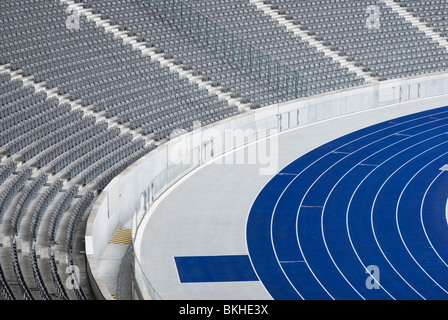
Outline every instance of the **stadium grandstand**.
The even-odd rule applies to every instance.
[[[448,0],[367,0],[0,0],[0,300],[192,300],[437,299],[448,299],[448,169],[446,116],[448,101]]]

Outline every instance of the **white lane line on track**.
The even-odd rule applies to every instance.
[[[429,118],[435,115],[446,114],[448,111],[442,111],[435,114],[422,116],[418,118],[414,118],[410,120],[406,121],[402,123],[395,123],[390,127],[383,128],[379,130],[372,132],[348,142],[345,144],[331,151],[317,159],[300,172],[296,176],[284,189],[278,198],[274,207],[272,216],[271,217],[270,233],[271,241],[271,245],[278,264],[287,280],[300,297],[304,299],[303,297],[293,285],[279,262],[278,257],[273,240],[273,233],[272,231],[274,218],[277,207],[280,200],[283,196],[286,191],[295,180],[304,172],[319,161],[332,153],[332,151],[339,149],[348,145],[354,142],[377,133],[411,122],[422,119]],[[321,286],[329,296],[333,299],[331,295],[323,286],[310,267],[305,257],[304,260],[309,270],[315,279]],[[413,128],[417,127],[440,120],[440,119],[432,121],[412,127]],[[303,254],[299,240],[297,239],[302,256]],[[407,131],[409,128],[406,128]],[[388,122],[392,123],[391,121]],[[297,226],[297,220],[296,223]]]
[[[397,141],[371,154],[367,157],[363,159],[356,165],[355,165],[349,170],[337,181],[328,194],[324,204],[324,208],[322,212],[321,219],[321,224],[322,236],[326,250],[336,268],[341,275],[348,283],[353,289],[356,292],[364,299],[364,298],[353,286],[347,279],[338,266],[334,260],[332,255],[329,250],[325,239],[324,226],[324,218],[326,206],[329,199],[331,195],[335,189],[344,178],[346,176],[358,165],[362,162],[379,153],[403,141],[407,140],[407,138],[402,140]],[[396,154],[384,161],[384,162],[377,166],[364,178],[367,178],[374,171],[380,166],[396,156]],[[359,255],[357,254],[352,242],[350,236],[349,237],[351,246],[355,252],[363,267],[367,270],[366,266],[363,264],[359,258]],[[422,134],[436,129],[448,125],[448,124],[424,131],[418,134]],[[398,154],[417,145],[421,143],[421,141],[403,150]],[[392,298],[393,298],[385,288],[382,289]],[[347,227],[346,225],[348,231],[348,220],[346,218]],[[435,137],[432,137],[424,141],[433,139]],[[440,136],[444,134],[440,134],[436,136]],[[311,186],[307,192],[313,187]],[[378,285],[382,286],[378,282]]]
[[[426,229],[423,217],[423,207],[426,200],[427,195],[430,189],[436,180],[440,178],[440,176],[445,172],[441,171],[437,176],[431,183],[426,190],[424,194],[424,196],[421,203],[420,212],[420,221],[425,235],[431,247],[436,254],[445,266],[448,267],[448,265],[439,254],[438,252],[433,245],[426,231]]]
[[[308,189],[301,201],[298,211],[296,221],[296,236],[299,247],[302,255],[306,262],[306,257],[301,249],[299,237],[298,232],[298,225],[300,210],[302,206],[303,202],[306,197],[308,193],[317,181],[327,172],[337,164],[348,157],[347,156],[339,160],[324,171],[312,184]],[[328,253],[332,261],[337,269],[341,275],[347,282],[355,291],[357,293],[363,298],[359,293],[341,272],[335,263],[331,255],[328,251],[328,247],[326,245],[325,238],[323,238]],[[390,135],[370,143],[355,151],[354,153],[359,151],[369,146],[374,144],[379,141],[383,140],[391,136]],[[382,149],[386,149],[400,142],[410,138],[409,137],[402,140],[398,141]],[[307,265],[313,275],[317,281],[317,278],[307,262]],[[427,123],[418,125],[412,128],[418,127],[426,124],[434,122],[432,121]],[[436,129],[433,128],[420,133],[420,134]],[[362,160],[364,161],[372,156],[372,155]],[[328,292],[325,287],[324,289],[327,293]],[[380,151],[378,151],[373,154],[375,154]],[[435,121],[440,121],[439,119]],[[433,137],[429,138],[432,139]],[[410,128],[406,129],[407,130]],[[371,172],[376,170],[376,169]]]
[[[434,280],[418,262],[412,254],[409,249],[404,240],[402,236],[401,229],[399,225],[398,216],[399,208],[402,196],[410,183],[421,171],[427,167],[432,163],[436,161],[442,157],[448,154],[448,151],[429,162],[416,173],[413,176],[407,183],[400,194],[396,207],[396,223],[400,238],[409,255],[423,272],[439,287],[446,293],[448,294],[448,293],[438,282]],[[391,176],[392,176],[397,172],[409,162],[413,160],[413,158],[406,163],[404,164],[394,172]],[[432,149],[429,149],[417,156],[419,156]],[[447,143],[446,141],[445,143],[441,143],[443,144]]]
[[[370,173],[365,177],[363,179],[358,185],[355,189],[349,201],[348,206],[346,212],[346,224],[347,232],[349,239],[351,245],[353,249],[355,254],[360,262],[363,266],[365,269],[366,267],[359,256],[359,255],[353,243],[352,239],[350,235],[349,222],[349,213],[352,203],[354,197],[360,187],[373,171]],[[393,298],[392,294],[391,296],[383,287],[383,290],[388,293],[391,298]],[[382,287],[380,283],[379,285]]]
[[[324,240],[325,246],[330,257],[332,261],[337,269],[345,279],[345,277],[339,269],[334,261],[332,256],[327,246],[325,239],[324,229],[323,222],[325,212],[324,208],[322,215],[321,222],[322,236]],[[332,189],[328,195],[324,206],[326,206],[328,200],[336,187],[348,173],[349,173],[357,166],[355,165],[340,178],[338,182],[334,185]],[[378,153],[379,153],[392,146],[403,141],[408,140],[406,139],[397,141],[392,144],[385,147],[377,151],[361,161],[362,162]],[[351,240],[348,224],[348,219],[346,219],[347,229],[351,245],[357,256],[364,268],[367,268],[361,261],[358,254],[357,254],[355,249]],[[382,165],[391,159],[396,156],[393,156],[386,160],[381,164],[376,166],[374,170],[368,174],[362,182],[372,173],[377,169],[377,167]],[[441,126],[434,128],[424,131],[418,134],[422,134],[436,129],[443,126]],[[404,151],[420,143],[420,142],[413,145],[402,151]],[[435,137],[432,137],[426,140],[432,140]],[[386,292],[392,297],[384,288],[382,289]],[[437,135],[438,136],[442,136],[444,133]],[[358,188],[354,191],[356,192]],[[348,216],[348,209],[347,214]],[[447,125],[442,125],[445,126]]]
[[[425,299],[412,285],[407,282],[404,278],[395,268],[386,256],[386,255],[382,249],[376,236],[376,234],[373,219],[373,214],[374,208],[378,198],[379,194],[383,188],[386,183],[388,182],[391,177],[398,169],[396,171],[385,180],[376,194],[372,205],[371,212],[371,225],[373,234],[378,247],[383,256],[391,267],[404,282],[418,295],[423,299]],[[426,152],[430,150],[446,143],[448,142],[444,142],[431,148],[425,151]],[[407,163],[411,161],[417,157],[421,155],[420,154],[405,162]],[[406,151],[406,149],[393,156],[394,157],[402,152]],[[427,140],[420,142],[421,143],[425,142]],[[429,139],[436,138],[434,137],[433,137]]]
[[[323,208],[323,206],[313,205],[303,205],[302,208]]]

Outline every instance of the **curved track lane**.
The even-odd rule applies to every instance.
[[[396,119],[357,131],[319,147],[293,162],[277,174],[262,190],[252,206],[247,223],[247,243],[252,264],[259,278],[274,299],[448,299],[448,227],[446,219],[446,208],[448,193],[448,172],[439,169],[448,163],[448,106]]]

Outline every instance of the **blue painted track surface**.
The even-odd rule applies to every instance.
[[[326,144],[297,159],[282,170],[261,190],[250,211],[247,223],[247,242],[250,260],[259,279],[274,299],[290,300],[297,299],[317,300],[324,299],[432,299],[448,299],[448,226],[446,218],[446,207],[448,195],[448,172],[439,170],[448,163],[448,106],[381,123],[350,134]]]

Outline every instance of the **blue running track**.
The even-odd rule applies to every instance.
[[[446,207],[448,196],[448,172],[440,169],[448,163],[448,106],[384,122],[347,135],[324,145],[297,159],[275,175],[261,191],[254,202],[247,221],[247,242],[250,260],[257,276],[274,299],[284,300],[359,299],[371,300],[376,299],[422,299],[435,300],[448,298],[448,226],[446,218]]]

